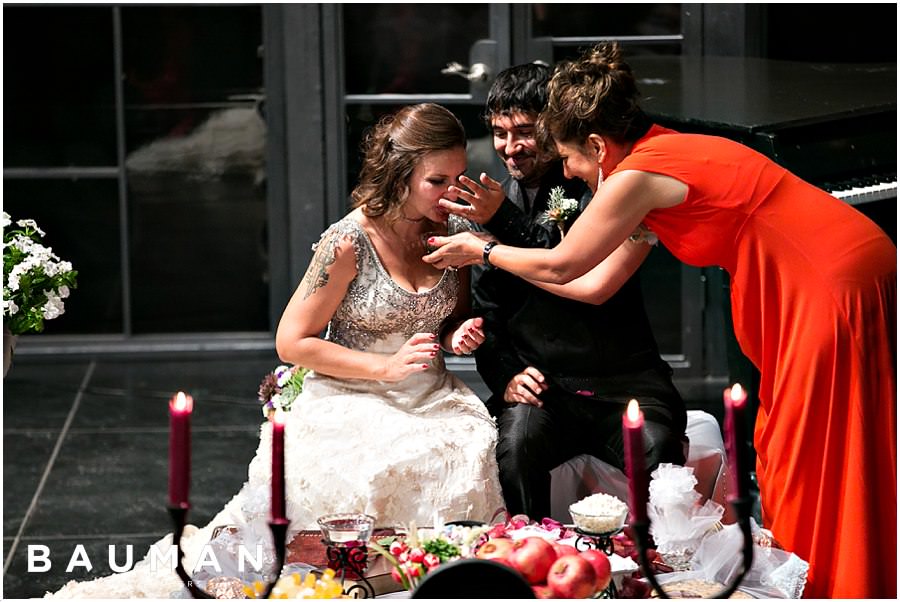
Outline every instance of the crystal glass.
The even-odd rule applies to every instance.
[[[582,513],[574,510],[570,505],[569,510],[576,528],[585,533],[599,534],[612,533],[618,531],[623,528],[627,514],[627,508],[617,514],[598,514],[594,515]]]
[[[374,517],[360,513],[342,513],[327,515],[320,517],[317,522],[325,539],[329,544],[337,546],[346,546],[364,544],[370,539],[374,524]]]

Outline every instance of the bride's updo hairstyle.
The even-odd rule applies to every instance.
[[[619,142],[633,141],[641,137],[650,128],[650,122],[639,106],[639,94],[631,68],[623,59],[619,45],[613,42],[599,44],[583,53],[578,60],[561,62],[556,68],[548,84],[548,101],[538,120],[538,140],[544,150],[555,152],[554,141],[582,146],[591,133],[608,136]]]
[[[364,157],[359,182],[352,193],[353,207],[361,207],[364,214],[370,217],[383,215],[392,223],[400,218],[402,205],[408,194],[408,181],[415,167],[426,153],[457,148],[465,149],[467,140],[463,125],[451,111],[437,104],[425,103],[405,107],[396,113],[382,118],[368,133],[363,144]]]

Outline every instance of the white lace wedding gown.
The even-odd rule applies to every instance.
[[[448,372],[439,354],[430,369],[396,383],[334,378],[312,372],[307,375],[303,391],[288,414],[285,430],[286,493],[290,535],[300,530],[317,529],[316,517],[335,512],[366,512],[376,517],[376,526],[431,525],[436,514],[442,520],[489,520],[503,504],[495,458],[496,426],[482,402],[464,383]],[[367,235],[356,221],[347,216],[327,229],[318,244],[334,246],[342,236],[353,241],[358,273],[331,322],[325,337],[346,347],[390,355],[416,332],[436,332],[455,304],[459,282],[456,272],[445,270],[438,284],[428,291],[413,294],[395,283],[382,265]],[[237,525],[266,541],[271,538],[268,524],[270,508],[271,426],[264,422],[256,455],[250,463],[248,483],[205,528],[184,532],[185,568],[193,567],[216,525]],[[72,581],[52,596],[71,598],[102,598],[167,597],[181,589],[181,582],[167,566],[151,568],[149,555],[128,572],[83,582]],[[170,535],[156,545],[168,547]]]

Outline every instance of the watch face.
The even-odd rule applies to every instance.
[[[483,263],[485,267],[490,268],[494,267],[490,262],[489,257],[490,253],[494,246],[499,245],[498,241],[489,241],[485,246],[483,250]]]

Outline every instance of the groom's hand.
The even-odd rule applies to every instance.
[[[493,217],[505,198],[505,194],[500,184],[485,173],[480,174],[481,184],[465,176],[459,178],[460,184],[466,187],[449,186],[448,192],[470,204],[466,205],[444,199],[439,200],[440,206],[450,212],[481,225],[485,224]]]
[[[542,373],[534,367],[530,366],[512,378],[508,384],[504,393],[504,400],[508,403],[523,403],[533,405],[537,407],[542,407],[543,403],[538,397],[548,386]]]

